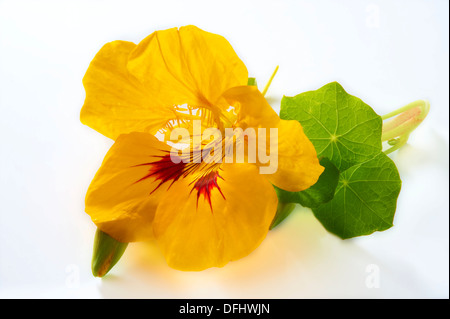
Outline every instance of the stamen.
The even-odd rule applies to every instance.
[[[264,97],[267,92],[272,82],[272,81],[276,74],[278,70],[279,66],[276,66],[276,67],[269,80],[262,92],[262,94]]]

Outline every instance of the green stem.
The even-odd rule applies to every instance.
[[[405,135],[395,139],[391,140],[388,142],[390,145],[394,145],[392,147],[384,151],[385,154],[389,154],[400,148],[404,145],[405,145],[409,137],[409,135]]]
[[[425,100],[418,100],[407,105],[385,115],[381,117],[384,120],[396,116],[394,119],[384,122],[382,130],[382,141],[387,141],[392,147],[384,151],[387,155],[388,154],[398,149],[407,143],[408,138],[412,131],[416,129],[425,118],[429,112],[430,106],[429,102]]]

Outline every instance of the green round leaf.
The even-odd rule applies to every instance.
[[[341,172],[356,164],[364,162],[372,158],[382,150],[381,134],[382,120],[372,109],[369,105],[365,104],[362,100],[347,93],[338,82],[332,82],[315,91],[310,91],[291,97],[283,97],[281,104],[280,118],[288,120],[298,120],[302,125],[305,133],[315,147],[319,157],[323,156],[328,158]]]
[[[390,228],[393,224],[393,220],[396,208],[397,199],[401,188],[401,181],[396,166],[388,156],[380,152],[377,156],[363,163],[355,165],[341,173],[334,197],[331,201],[320,206],[312,209],[316,217],[324,226],[329,231],[344,239],[363,235],[367,235],[377,231],[382,231]]]

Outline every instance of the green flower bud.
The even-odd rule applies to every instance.
[[[120,259],[128,245],[128,243],[123,243],[116,240],[107,234],[102,231],[97,229],[95,236],[94,242],[92,264],[91,263],[92,271],[93,275],[97,277],[102,277],[106,275]]]

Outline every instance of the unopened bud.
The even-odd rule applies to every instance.
[[[383,116],[382,117],[383,121],[396,115],[396,117],[383,123],[381,141],[387,141],[390,146],[392,147],[384,151],[387,154],[402,147],[406,143],[411,132],[418,127],[420,123],[424,120],[428,113],[430,108],[429,102],[425,100],[418,100],[407,105],[397,110]]]
[[[123,243],[116,240],[107,234],[102,231],[97,229],[95,236],[94,243],[92,263],[91,266],[93,275],[97,277],[102,277],[106,275],[120,259],[128,245],[128,243]]]

